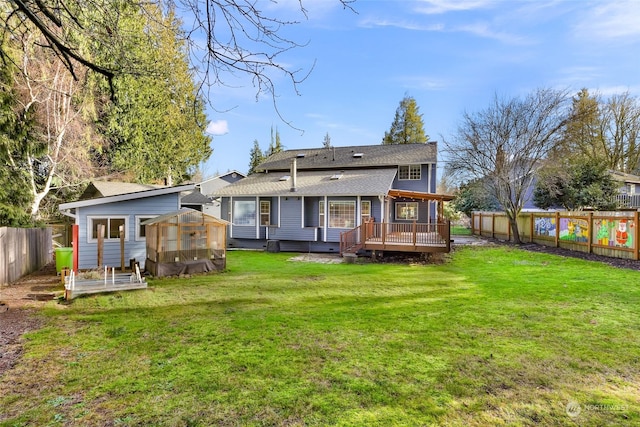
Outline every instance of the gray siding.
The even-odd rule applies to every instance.
[[[103,204],[78,208],[77,217],[79,240],[79,269],[92,269],[97,268],[97,242],[90,240],[88,217],[124,217],[126,226],[125,257],[125,264],[128,265],[129,259],[134,258],[140,262],[142,268],[146,257],[146,241],[136,241],[136,216],[155,216],[180,209],[178,193],[174,193],[147,198]],[[103,264],[107,266],[119,268],[121,263],[120,244],[119,239],[111,240],[104,239]]]
[[[393,189],[412,191],[426,192],[435,193],[435,178],[436,168],[434,164],[430,169],[429,164],[421,165],[421,180],[399,180],[397,176],[394,180],[393,185]]]

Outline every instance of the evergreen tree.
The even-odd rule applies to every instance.
[[[390,130],[385,133],[382,143],[386,145],[395,144],[428,143],[430,137],[425,134],[422,116],[419,112],[419,107],[413,97],[405,96],[396,110],[394,119],[391,125]]]
[[[588,207],[598,210],[607,210],[616,208],[615,196],[618,186],[612,178],[604,162],[596,162],[584,157],[581,161],[572,163],[563,174],[551,173],[547,170],[540,174],[534,190],[533,199],[535,205],[542,209],[548,209],[554,207],[561,207],[568,210],[581,210]]]
[[[560,142],[549,157],[554,159],[554,163],[563,169],[573,162],[580,162],[582,158],[600,159],[604,159],[604,154],[600,124],[600,106],[598,98],[590,95],[587,89],[582,89],[572,100],[572,104],[570,114],[562,134],[562,138]],[[564,164],[559,164],[559,160]]]
[[[211,155],[210,138],[205,135],[206,121],[204,102],[198,95],[197,88],[189,69],[185,46],[179,29],[181,24],[172,11],[166,15],[158,8],[154,8],[155,14],[146,19],[134,6],[123,6],[123,13],[119,21],[120,31],[138,32],[140,36],[137,44],[127,47],[128,54],[136,56],[138,63],[144,63],[155,72],[148,75],[125,75],[114,80],[116,98],[114,104],[106,104],[103,120],[106,124],[104,131],[109,142],[108,157],[112,171],[128,173],[137,182],[156,182],[164,180],[169,185],[183,181],[195,172],[199,164]],[[110,52],[100,52],[106,56]]]
[[[271,139],[269,147],[265,154],[265,158],[270,156],[276,153],[283,151],[283,145],[282,145],[279,132],[276,126],[275,135],[273,127],[271,127]]]
[[[30,210],[33,196],[30,190],[28,170],[28,152],[41,150],[34,136],[33,110],[18,109],[17,95],[14,89],[15,71],[10,62],[1,61],[0,66],[0,183],[0,226],[22,227],[32,225]]]
[[[265,158],[259,145],[258,140],[254,140],[253,147],[250,153],[250,160],[248,173],[249,175],[255,173],[257,167]]]
[[[331,139],[328,132],[327,132],[323,140],[323,147],[326,148],[332,148]]]

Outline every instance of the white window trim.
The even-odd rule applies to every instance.
[[[109,220],[114,219],[124,219],[125,235],[125,241],[129,241],[130,230],[129,225],[130,220],[128,215],[87,215],[87,243],[97,243],[98,239],[92,237],[92,225],[94,219],[105,219]],[[120,238],[111,238],[105,237],[103,242],[118,242]],[[105,230],[108,237],[108,233],[109,230]]]
[[[422,176],[422,166],[419,164],[411,164],[407,165],[399,165],[398,168],[398,180],[401,181],[417,181],[421,180]],[[407,167],[408,169],[408,178],[401,178],[400,175],[400,168],[402,168],[403,167]],[[419,177],[417,178],[411,178],[411,168],[413,167],[418,167]]]
[[[140,224],[145,221],[156,217],[160,215],[158,214],[141,214],[139,215],[135,215],[135,241],[139,242],[144,241],[146,241],[146,237],[140,236]]]
[[[271,226],[271,201],[269,200],[261,200],[259,201],[260,211],[260,226],[265,227]],[[267,203],[268,207],[268,212],[265,214],[263,214],[262,209],[262,205]],[[268,219],[267,224],[262,224],[262,216],[264,215],[268,215]]]
[[[364,205],[368,205],[369,207],[368,212],[368,216],[370,219],[373,215],[372,214],[372,204],[370,200],[362,200],[361,203],[360,215],[360,219],[361,223],[364,215],[364,208],[363,210]]]
[[[357,216],[356,207],[356,201],[340,200],[329,200],[329,205],[325,205],[325,214],[328,215],[328,228],[333,229],[348,229],[356,227]],[[345,226],[347,227],[335,227],[331,226],[331,209],[330,207],[331,203],[349,204],[353,206],[353,211],[354,215],[353,222],[353,226],[351,227]]]

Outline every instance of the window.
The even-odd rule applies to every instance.
[[[353,228],[355,225],[355,201],[329,201],[329,228]]]
[[[368,222],[371,217],[371,201],[366,200],[362,200],[364,201],[361,201],[361,223],[365,224],[364,223]]]
[[[320,201],[319,202],[319,211],[318,224],[320,227],[324,227],[325,225],[325,204],[324,200]]]
[[[421,180],[421,165],[405,165],[403,166],[399,166],[398,179],[401,180]]]
[[[98,225],[104,225],[104,236],[105,240],[119,240],[119,227],[124,226],[124,234],[125,240],[128,240],[127,232],[128,226],[128,216],[115,216],[113,217],[87,217],[88,235],[88,242],[96,242],[98,238]]]
[[[241,226],[255,226],[256,214],[256,205],[254,201],[234,201],[233,212],[233,224]]]
[[[266,226],[270,225],[270,215],[271,211],[270,206],[270,201],[260,201],[260,225]]]
[[[140,216],[136,215],[135,217],[136,231],[135,240],[138,241],[145,241],[146,239],[146,232],[145,228],[146,228],[142,223],[148,220],[152,219],[156,217],[156,215],[150,215]]]
[[[418,220],[418,202],[399,202],[395,204],[395,220]]]

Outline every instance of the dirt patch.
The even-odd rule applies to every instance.
[[[22,335],[27,332],[39,329],[45,322],[36,314],[46,303],[54,299],[56,295],[62,293],[64,288],[60,281],[60,277],[56,275],[55,265],[51,264],[38,271],[22,278],[13,284],[0,286],[0,375],[13,366],[22,355]]]
[[[36,314],[36,310],[20,308],[12,309],[7,306],[0,306],[0,376],[7,370],[13,367],[22,354],[22,335],[27,332],[38,329],[42,326],[43,322]]]

